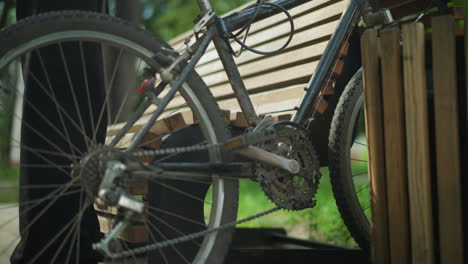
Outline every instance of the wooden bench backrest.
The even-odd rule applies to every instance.
[[[240,73],[258,114],[264,114],[274,112],[289,112],[299,104],[304,92],[303,88],[313,73],[329,39],[336,28],[339,19],[346,6],[348,1],[338,0],[315,0],[290,10],[295,26],[295,35],[286,50],[276,56],[265,56],[246,51],[238,58],[235,58]],[[197,73],[201,76],[217,100],[221,108],[235,112],[240,110],[228,79],[223,69],[214,45],[210,45],[196,68]],[[248,37],[247,44],[256,49],[264,51],[270,51],[282,46],[287,40],[290,30],[289,22],[284,14],[279,14],[254,24]],[[175,49],[183,47],[184,39],[191,33],[187,33],[171,41],[170,43]],[[176,99],[170,106],[178,107],[182,102]],[[231,41],[234,49],[238,51],[238,45]]]
[[[298,106],[305,92],[304,88],[313,73],[342,13],[347,5],[348,0],[315,0],[294,8],[290,12],[294,19],[295,29],[295,34],[287,49],[278,55],[270,56],[263,56],[247,51],[235,60],[258,115],[275,112],[278,119],[289,119],[295,106]],[[228,79],[213,44],[211,43],[195,69],[205,82],[217,100],[220,108],[226,111],[226,120],[236,126],[242,126],[246,125]],[[254,24],[251,29],[247,43],[251,47],[265,51],[270,51],[282,46],[287,40],[290,30],[289,22],[284,14],[279,14]],[[156,122],[151,131],[160,135],[183,127],[194,122],[193,114],[186,108],[182,107],[185,101],[178,93],[160,120]],[[192,32],[188,32],[168,42],[177,50],[183,49],[185,39],[190,36]],[[150,107],[146,117],[142,117],[131,130],[127,137],[131,138],[133,133],[139,130],[145,123],[154,107]],[[117,125],[110,128],[108,135],[110,139],[122,125]],[[324,111],[326,107],[326,100],[321,100],[318,106],[318,112]],[[236,45],[232,42],[234,49],[239,49]],[[340,63],[335,70],[340,71]],[[329,93],[334,92],[330,88]]]

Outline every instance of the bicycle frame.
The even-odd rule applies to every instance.
[[[340,20],[338,25],[327,46],[311,79],[306,87],[307,91],[298,110],[293,119],[293,122],[303,125],[308,121],[307,118],[313,110],[314,103],[317,99],[320,91],[327,83],[330,79],[332,71],[337,62],[343,46],[356,25],[357,21],[368,5],[368,1],[360,0],[351,0]],[[223,18],[216,17],[217,23],[208,25],[209,29],[213,27],[218,27],[219,33],[214,36],[213,41],[230,81],[236,97],[245,116],[251,126],[255,126],[258,122],[256,114],[245,87],[235,64],[227,43],[226,37],[228,33],[239,29],[248,22],[256,11],[255,6]],[[272,16],[280,12],[279,8],[269,7],[259,9],[255,22]],[[274,2],[288,10],[295,7],[312,0],[279,0]],[[209,0],[197,0],[203,14],[212,10]]]
[[[163,99],[157,111],[153,114],[148,122],[138,133],[128,151],[134,150],[138,143],[149,130],[154,122],[159,116],[193,69],[211,41],[213,41],[241,109],[251,128],[255,127],[259,121],[249,95],[233,58],[228,40],[229,33],[240,28],[251,20],[252,15],[256,12],[255,6],[223,18],[214,15],[212,19],[205,21],[207,30],[203,35],[168,67],[160,74],[165,83],[171,83],[172,88]],[[313,75],[306,87],[307,91],[292,121],[304,126],[314,107],[314,103],[319,97],[319,92],[329,82],[333,69],[336,64],[344,44],[353,30],[359,18],[367,9],[368,0],[351,0],[342,16],[335,32],[330,39]],[[270,17],[280,12],[277,8],[270,7],[260,9],[255,21]],[[277,0],[275,3],[289,9],[312,0]],[[201,10],[201,17],[213,11],[208,0],[197,0]],[[180,62],[190,60],[190,61],[182,70],[176,80],[171,72]],[[117,142],[125,133],[121,133],[113,139]]]

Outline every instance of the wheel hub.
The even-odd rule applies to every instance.
[[[80,177],[80,181],[83,188],[89,197],[89,198],[94,199],[97,197],[100,185],[105,174],[107,167],[107,162],[114,160],[120,160],[122,157],[122,153],[116,149],[106,146],[98,146],[98,147],[88,152],[81,161],[73,166],[72,177]]]

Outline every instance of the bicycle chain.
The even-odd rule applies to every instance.
[[[217,227],[205,230],[195,233],[169,240],[140,247],[139,247],[118,253],[116,253],[109,256],[113,259],[116,259],[134,256],[156,250],[158,249],[185,242],[202,237],[207,234],[214,232],[219,231],[236,226],[236,225],[244,223],[269,214],[277,211],[281,209],[281,207],[276,207],[271,209],[243,219],[236,221],[224,224]]]
[[[167,148],[155,150],[144,150],[134,151],[131,155],[136,157],[151,156],[165,155],[181,153],[189,152],[200,151],[206,150],[218,147],[219,148],[223,146],[223,144],[208,144],[204,145],[200,145],[190,146],[179,147]]]
[[[115,259],[122,258],[145,253],[151,251],[192,240],[213,232],[220,231],[234,226],[270,214],[283,208],[279,207],[276,207],[271,209],[246,218],[221,225],[217,227],[205,230],[195,233],[162,242],[152,244],[132,249],[118,253],[111,254],[109,257]],[[215,144],[210,144],[169,148],[154,150],[140,150],[130,154],[135,157],[149,156],[166,155],[205,150],[224,147],[227,143],[219,143]],[[251,140],[244,138],[246,144],[255,143],[261,143],[259,142],[247,142]],[[270,139],[268,137],[264,137],[261,141]]]

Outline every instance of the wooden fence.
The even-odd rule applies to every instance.
[[[369,143],[372,221],[372,263],[463,263],[464,256],[463,207],[463,184],[462,175],[466,175],[467,133],[467,96],[468,82],[464,83],[467,73],[468,40],[463,43],[463,32],[456,30],[454,16],[432,17],[430,30],[425,29],[422,23],[405,24],[401,29],[367,30],[362,37],[362,55],[364,70],[366,123]],[[468,36],[466,25],[464,36]],[[468,19],[465,15],[465,26]]]

